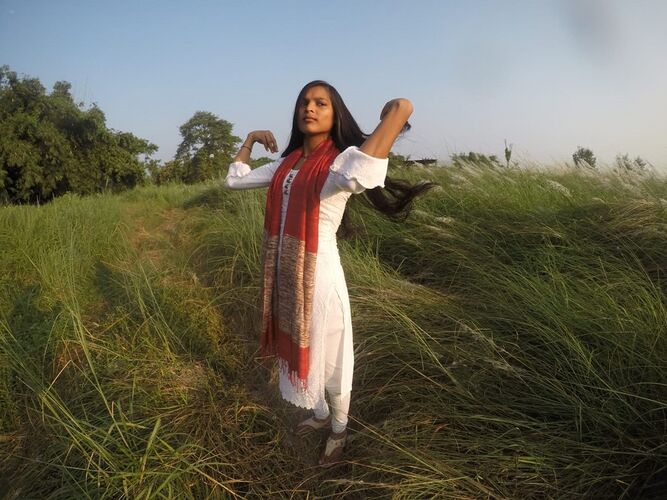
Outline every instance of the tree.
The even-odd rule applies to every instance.
[[[156,146],[129,133],[111,130],[106,127],[104,114],[95,104],[89,109],[83,109],[83,104],[76,105],[70,93],[71,85],[64,81],[55,82],[51,95],[47,93],[37,78],[20,78],[6,65],[0,68],[0,201],[14,203],[47,201],[66,192],[86,194],[106,189],[123,189],[144,181],[146,160],[157,150]],[[138,157],[143,154],[143,161]]]
[[[199,182],[220,176],[224,169],[231,161],[237,144],[242,140],[232,134],[232,123],[219,118],[210,112],[198,111],[184,124],[180,128],[180,132],[183,139],[177,150],[175,161],[181,162],[183,166],[183,181],[187,183]]]
[[[465,166],[467,164],[473,164],[479,166],[492,168],[501,166],[496,155],[487,155],[480,153],[470,152],[466,154],[453,154],[451,157],[453,165],[459,167]]]
[[[615,159],[615,169],[617,173],[625,174],[630,173],[644,173],[648,171],[647,162],[638,156],[632,161],[627,153],[623,155],[617,155]]]
[[[583,166],[592,169],[596,169],[596,159],[594,154],[590,149],[579,146],[573,155],[573,159],[575,166],[579,167]]]
[[[388,166],[391,168],[404,167],[408,166],[409,162],[410,162],[409,157],[391,152],[389,152],[388,157]]]
[[[255,159],[250,158],[249,162],[249,166],[253,169],[269,163],[273,161],[275,161],[270,158],[265,156]]]
[[[152,164],[149,168],[152,181],[157,185],[163,185],[173,181],[182,182],[185,177],[185,169],[183,163],[178,160],[171,160],[159,166],[156,164]]]

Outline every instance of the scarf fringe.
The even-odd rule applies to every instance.
[[[287,378],[290,382],[294,388],[296,392],[306,392],[308,389],[308,380],[299,378],[297,370],[289,370],[289,365],[288,361],[282,358],[278,358],[278,363],[279,369]]]
[[[281,395],[283,399],[298,407],[306,409],[311,409],[322,406],[323,401],[323,397],[318,397],[309,390],[309,386],[307,380],[299,379],[295,376],[296,372],[289,370],[287,361],[278,357],[278,368],[280,372],[279,377],[279,387]]]

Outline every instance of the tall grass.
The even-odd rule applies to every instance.
[[[665,488],[667,419],[667,301],[667,182],[658,176],[633,177],[566,170],[481,169],[472,165],[459,169],[413,169],[396,175],[436,180],[442,187],[419,200],[408,222],[396,225],[356,202],[353,217],[365,235],[339,243],[353,308],[355,344],[355,375],[346,462],[327,471],[314,466],[324,435],[296,441],[288,429],[300,416],[277,396],[275,373],[258,362],[259,265],[264,192],[228,192],[216,184],[140,188],[119,196],[67,197],[43,207],[5,207],[0,212],[0,474],[9,497],[187,498],[249,496],[501,498],[657,498]]]

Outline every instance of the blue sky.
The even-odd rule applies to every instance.
[[[610,162],[618,152],[641,156],[657,166],[667,169],[667,66],[664,62],[667,51],[667,0],[532,0],[294,1],[140,1],[0,0],[0,62],[21,74],[38,77],[48,89],[58,80],[70,81],[76,100],[99,104],[113,129],[133,132],[159,146],[158,159],[171,159],[181,138],[177,129],[198,110],[209,111],[233,123],[235,134],[243,137],[252,129],[271,129],[284,148],[287,142],[294,101],[301,86],[312,79],[326,79],[336,87],[364,130],[373,131],[383,104],[393,97],[407,97],[414,103],[413,128],[393,149],[414,158],[431,157],[446,159],[453,153],[475,151],[502,156],[505,138],[514,145],[517,158],[548,164],[568,159],[579,144],[591,148],[601,161]],[[258,146],[253,156],[263,155]]]

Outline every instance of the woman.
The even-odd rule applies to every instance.
[[[395,99],[386,103],[380,115],[380,123],[368,137],[362,132],[334,87],[318,79],[307,84],[300,92],[295,107],[289,144],[278,160],[253,170],[248,165],[253,145],[259,143],[272,153],[278,152],[276,139],[268,129],[250,132],[231,165],[225,181],[225,187],[237,189],[268,187],[262,257],[263,277],[262,287],[263,309],[261,345],[263,355],[276,355],[279,362],[279,386],[283,398],[298,406],[314,410],[314,415],[297,425],[295,433],[300,436],[331,425],[331,431],[320,459],[322,465],[334,464],[340,457],[345,443],[352,382],[353,360],[352,329],[349,299],[336,243],[336,235],[350,195],[366,192],[368,199],[379,209],[392,217],[406,216],[413,198],[430,187],[431,182],[414,186],[386,178],[389,151],[399,133],[410,126],[406,123],[414,108],[408,99]],[[385,183],[393,197],[389,198],[382,193]],[[329,396],[331,412],[325,398],[325,390]]]

